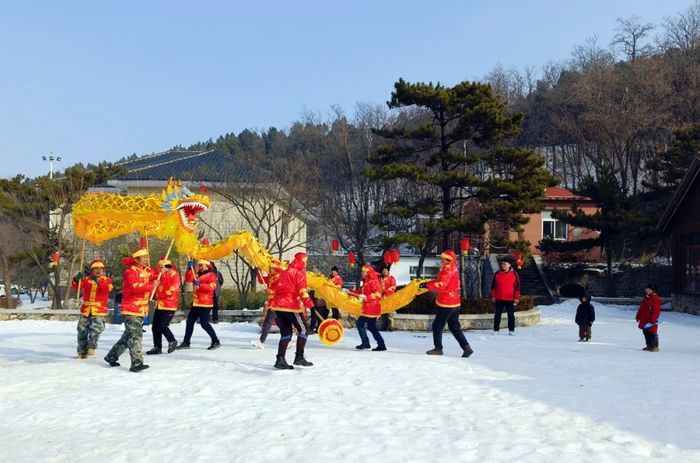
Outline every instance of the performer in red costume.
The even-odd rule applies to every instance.
[[[437,292],[436,303],[438,307],[432,327],[434,343],[435,348],[425,352],[429,355],[443,355],[442,335],[446,323],[463,351],[463,358],[469,357],[473,352],[461,329],[459,318],[459,310],[461,303],[459,274],[456,263],[456,254],[451,250],[445,250],[441,255],[441,269],[436,280],[421,283],[421,287]]]
[[[142,350],[143,318],[148,315],[150,298],[154,285],[155,274],[148,266],[148,252],[144,247],[135,250],[131,256],[122,260],[123,264],[127,267],[123,275],[122,302],[121,311],[124,316],[125,330],[122,336],[112,348],[104,360],[112,367],[120,366],[117,359],[128,347],[131,358],[131,364],[130,371],[137,372],[149,368],[148,365],[143,364]]]
[[[159,269],[158,284],[155,294],[157,301],[152,327],[154,347],[145,353],[148,355],[162,354],[162,338],[164,335],[168,343],[167,353],[170,353],[174,351],[177,345],[177,341],[169,328],[170,323],[179,306],[181,283],[180,273],[175,269],[171,261],[162,257],[159,263]]]
[[[199,320],[201,326],[211,338],[211,345],[206,349],[211,350],[218,349],[221,345],[215,331],[209,322],[209,315],[214,303],[214,292],[218,282],[217,275],[213,270],[208,260],[199,260],[197,263],[197,271],[196,276],[193,282],[193,303],[187,318],[185,335],[183,342],[178,345],[176,349],[190,349],[190,342],[196,320]]]
[[[381,314],[381,309],[382,287],[377,273],[371,265],[366,264],[361,268],[362,284],[358,291],[350,291],[349,293],[362,299],[362,306],[361,315],[358,319],[356,324],[361,340],[361,344],[355,347],[360,350],[371,348],[367,334],[367,329],[371,333],[378,345],[373,351],[385,351],[386,348],[384,340],[376,326],[377,319]]]
[[[113,289],[112,279],[104,275],[105,265],[103,259],[96,259],[90,263],[90,275],[77,274],[72,281],[72,288],[76,291],[81,287],[83,302],[80,309],[80,316],[77,328],[77,359],[85,359],[95,354],[99,338],[105,327],[105,317],[108,312],[108,302],[109,294]]]
[[[304,350],[309,331],[308,323],[303,313],[309,308],[313,307],[313,302],[309,296],[305,271],[308,258],[305,253],[297,253],[288,268],[282,272],[274,289],[274,296],[269,303],[270,309],[276,312],[277,322],[281,334],[275,367],[279,369],[293,369],[294,367],[288,364],[285,358],[287,348],[292,337],[292,330],[296,329],[298,333],[295,359],[293,363],[300,366],[310,366],[314,364],[304,359]]]

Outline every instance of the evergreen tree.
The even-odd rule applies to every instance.
[[[399,126],[376,131],[388,142],[379,147],[377,155],[369,159],[371,166],[365,173],[373,180],[405,180],[411,191],[390,203],[384,212],[383,228],[391,229],[391,222],[414,223],[412,227],[393,237],[418,246],[439,239],[443,248],[448,248],[450,232],[470,232],[483,233],[485,224],[491,220],[496,220],[515,230],[528,221],[524,214],[542,210],[541,199],[546,186],[554,184],[554,178],[542,168],[543,162],[534,151],[506,146],[505,141],[519,132],[523,118],[521,114],[506,115],[504,101],[493,93],[491,85],[466,81],[450,87],[428,83],[409,83],[400,78],[388,104],[390,108],[418,108],[418,122],[405,121]],[[460,214],[460,205],[471,199],[480,204],[476,214]]]

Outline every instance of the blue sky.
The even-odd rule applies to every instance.
[[[596,33],[603,45],[614,35],[615,19],[636,14],[645,22],[660,23],[664,17],[686,9],[692,0],[613,0],[373,1],[272,1],[264,2],[204,1],[41,1],[5,0],[0,5],[0,176],[7,177],[22,173],[32,176],[47,172],[48,166],[40,157],[51,152],[64,158],[59,168],[79,162],[114,160],[131,153],[146,154],[248,128],[287,127],[307,109],[325,114],[332,104],[341,104],[350,114],[356,102],[385,102],[399,76],[411,81],[439,81],[449,85],[483,76],[500,63],[507,67],[541,66],[548,61],[567,59],[573,47]]]

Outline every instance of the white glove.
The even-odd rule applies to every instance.
[[[365,301],[367,298],[364,294],[360,294],[358,297],[361,301]]]

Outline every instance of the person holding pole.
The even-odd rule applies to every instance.
[[[167,257],[163,256],[159,262],[159,273],[157,282],[156,293],[157,302],[152,325],[153,341],[153,348],[145,353],[148,355],[156,355],[162,353],[162,338],[164,335],[168,343],[167,353],[170,353],[174,351],[177,345],[177,341],[169,328],[169,324],[178,308],[180,295],[181,281],[179,272],[175,269],[172,263]]]
[[[185,336],[183,342],[178,345],[175,349],[189,349],[191,337],[193,333],[195,323],[198,319],[201,326],[211,338],[211,345],[206,349],[211,350],[219,348],[221,344],[214,329],[209,322],[209,315],[214,303],[213,301],[215,289],[218,283],[216,273],[213,272],[209,261],[201,259],[197,262],[197,272],[193,284],[194,289],[193,304],[187,318]]]
[[[446,324],[464,352],[461,357],[468,358],[473,352],[461,328],[459,320],[459,311],[461,306],[460,281],[456,260],[456,254],[451,250],[446,250],[441,253],[441,269],[436,280],[421,283],[419,287],[438,292],[436,300],[437,308],[437,313],[432,325],[434,348],[425,353],[429,355],[443,355],[442,335]]]
[[[355,347],[359,350],[367,349],[371,348],[367,334],[368,329],[378,345],[371,351],[387,351],[384,340],[376,326],[377,318],[381,316],[382,287],[377,273],[371,265],[365,263],[361,270],[362,284],[358,291],[349,291],[348,293],[359,298],[362,302],[361,316],[357,320],[356,326],[361,339],[361,344]]]
[[[94,355],[100,335],[105,330],[105,317],[108,312],[108,302],[109,294],[113,289],[112,279],[104,275],[105,263],[102,259],[94,259],[90,265],[90,273],[86,275],[79,273],[72,279],[72,288],[79,294],[82,288],[83,302],[80,308],[80,315],[77,328],[77,359],[85,359]]]
[[[143,321],[149,310],[149,303],[154,287],[155,275],[148,265],[148,251],[144,248],[138,248],[131,255],[122,261],[126,267],[123,277],[122,300],[121,312],[124,316],[125,330],[123,334],[104,359],[112,367],[119,367],[118,358],[128,347],[131,359],[130,372],[139,372],[150,367],[143,363],[142,349]]]

